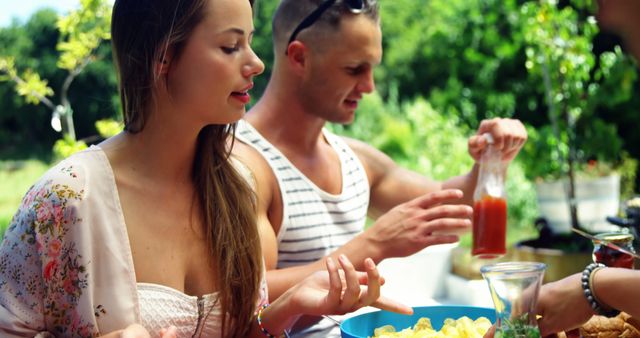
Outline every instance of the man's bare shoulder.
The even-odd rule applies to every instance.
[[[235,140],[232,150],[232,156],[239,160],[250,169],[255,177],[260,189],[264,189],[271,191],[275,188],[276,180],[275,176],[271,167],[264,157],[254,148],[246,144],[239,140]]]
[[[262,227],[267,223],[270,233],[277,232],[282,221],[282,201],[280,193],[280,188],[274,172],[268,161],[264,158],[260,152],[251,146],[236,139],[232,149],[232,156],[243,163],[249,168],[253,175],[255,180],[255,190],[258,197],[258,224],[262,232],[266,228]],[[267,258],[267,264],[275,264],[273,260]],[[267,246],[267,242],[263,242],[263,249]],[[264,239],[265,234],[261,233]],[[267,222],[260,221],[267,220]]]
[[[390,169],[396,166],[395,162],[391,158],[381,151],[369,144],[360,140],[355,139],[343,136],[340,136],[354,152],[362,163],[367,173],[371,177],[376,177],[382,175]]]
[[[374,148],[368,144],[367,143],[357,139],[352,138],[345,136],[340,136],[341,139],[346,142],[349,147],[353,150],[356,151],[365,149],[370,148]]]

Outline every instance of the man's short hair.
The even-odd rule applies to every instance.
[[[281,0],[272,20],[273,42],[275,50],[286,49],[289,38],[294,30],[306,17],[320,6],[326,0]],[[309,27],[300,32],[297,39],[302,41],[311,36],[309,33],[315,33],[313,37],[324,35],[328,32],[338,31],[342,17],[349,15],[365,15],[377,23],[379,19],[379,6],[376,0],[363,0],[365,4],[365,8],[361,13],[355,14],[351,13],[343,3],[343,0],[336,0],[336,2],[329,8]]]

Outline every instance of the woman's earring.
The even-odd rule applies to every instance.
[[[158,64],[156,66],[156,71],[158,75],[167,73],[168,71],[168,61],[165,59],[160,59]]]

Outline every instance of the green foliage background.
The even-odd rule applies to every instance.
[[[0,82],[0,159],[22,159],[36,157],[49,161],[52,155],[51,150],[55,141],[62,137],[50,127],[51,112],[46,106],[28,104],[23,98],[15,95],[12,82]],[[16,66],[21,73],[29,68],[48,81],[48,86],[56,90],[53,102],[60,102],[58,89],[62,84],[67,74],[66,70],[58,68],[57,63],[60,55],[56,48],[60,35],[56,25],[58,15],[52,10],[45,9],[37,12],[23,25],[15,23],[8,27],[0,28],[0,56],[10,56],[16,58]],[[98,119],[119,117],[119,108],[116,77],[111,59],[111,48],[107,41],[98,48],[96,60],[77,77],[69,89],[69,97],[76,113],[74,117],[78,139],[89,138],[97,134],[95,123]]]
[[[445,178],[465,172],[471,165],[466,148],[466,139],[485,117],[516,117],[526,123],[530,132],[530,142],[509,172],[510,225],[529,233],[536,210],[531,180],[561,171],[567,151],[567,133],[557,139],[552,131],[541,73],[536,71],[532,50],[546,48],[530,36],[544,25],[532,23],[540,9],[548,6],[548,20],[555,20],[565,28],[563,38],[580,44],[581,57],[576,64],[583,71],[575,83],[579,85],[596,85],[599,90],[587,92],[594,98],[588,111],[575,121],[574,130],[585,130],[574,135],[580,161],[596,160],[627,172],[626,194],[634,194],[633,184],[637,166],[632,160],[640,158],[640,134],[636,132],[640,119],[640,84],[636,65],[621,52],[619,38],[599,31],[590,18],[592,0],[533,1],[513,0],[380,0],[384,54],[382,65],[376,69],[377,94],[367,97],[358,112],[356,123],[350,126],[331,126],[337,131],[369,142],[383,150],[401,164],[437,179]],[[62,137],[50,128],[51,112],[44,106],[29,105],[15,94],[12,83],[0,82],[0,161],[37,158],[48,163],[53,160],[52,147]],[[20,72],[30,68],[46,80],[51,88],[58,89],[67,74],[56,66],[59,54],[55,47],[60,37],[56,24],[56,14],[50,10],[40,10],[23,24],[18,22],[0,29],[0,56],[14,56]],[[90,143],[100,140],[95,122],[104,118],[120,119],[116,80],[109,43],[104,43],[97,51],[97,58],[72,83],[69,95],[73,109],[78,138]],[[271,40],[271,16],[279,0],[258,0],[255,9],[255,28],[253,47],[266,63],[265,73],[256,79],[255,97],[259,97],[268,80],[273,56]],[[58,146],[73,150],[75,145],[63,141]],[[0,209],[17,207],[1,200]],[[2,190],[9,186],[2,176]],[[105,127],[112,132],[118,127]]]

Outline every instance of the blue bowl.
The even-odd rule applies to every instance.
[[[413,307],[414,314],[409,316],[385,311],[377,311],[354,316],[343,321],[340,327],[342,338],[366,338],[374,335],[374,329],[386,325],[393,325],[397,331],[414,326],[420,317],[425,317],[429,318],[435,330],[440,330],[443,325],[446,318],[457,319],[461,317],[466,316],[474,320],[480,317],[485,317],[495,324],[495,310],[490,308],[455,305],[448,306],[442,305],[434,306]]]

